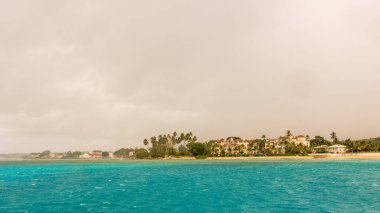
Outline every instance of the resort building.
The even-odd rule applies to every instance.
[[[327,145],[322,145],[314,147],[312,151],[314,152],[312,153],[327,153],[327,150],[329,146]]]
[[[279,138],[275,139],[266,139],[265,144],[265,149],[269,150],[273,153],[278,154],[285,154],[287,144],[292,143],[296,145],[302,145],[308,147],[310,147],[310,141],[306,139],[306,137],[302,135],[297,136],[293,136],[291,135],[289,136],[280,136]]]
[[[284,136],[279,138],[280,141],[285,141],[289,143],[294,143],[296,145],[300,144],[307,147],[310,147],[310,141],[306,140],[306,137],[302,135],[297,136],[293,136],[291,135],[289,136]]]
[[[228,137],[230,138],[216,140],[216,142],[213,147],[214,153],[214,154],[219,156],[226,155],[235,155],[248,154],[248,151],[249,141],[244,139],[241,139],[237,137]]]
[[[286,147],[285,142],[280,139],[281,137],[278,139],[267,139],[265,142],[265,149],[269,150],[273,153],[278,154],[285,154],[285,149]]]
[[[99,150],[94,150],[91,155],[93,158],[102,158],[103,156],[103,152]]]
[[[80,158],[87,159],[88,158],[92,158],[92,155],[90,153],[86,152],[82,154],[78,157]]]
[[[114,153],[111,151],[107,152],[109,153],[109,156],[107,157],[111,158],[115,158]]]
[[[327,149],[329,153],[337,154],[346,153],[347,149],[348,148],[344,145],[338,144],[332,146],[329,146]]]

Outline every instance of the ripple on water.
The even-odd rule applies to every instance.
[[[161,211],[172,212],[262,212],[263,210],[271,212],[374,212],[380,208],[379,198],[380,194],[380,161],[370,161],[278,162],[256,162],[252,161],[218,162],[197,162],[177,162],[173,163],[161,162],[145,162],[141,164],[73,164],[15,165],[11,167],[0,167],[1,175],[1,186],[0,212],[15,211],[21,211],[40,212],[45,210],[71,212],[90,211],[123,212],[127,211],[138,212],[157,212]]]

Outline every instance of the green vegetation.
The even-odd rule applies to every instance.
[[[39,154],[39,158],[48,158],[51,153],[48,149],[47,151],[43,151],[43,152]]]
[[[380,150],[380,138],[372,138],[374,139],[369,139],[363,140],[353,141],[349,139],[339,142],[342,144],[348,147],[348,150],[351,152],[379,152]]]
[[[140,159],[144,159],[149,157],[149,153],[146,149],[142,148],[140,148],[136,150],[135,155],[136,153],[136,158]]]
[[[79,156],[83,153],[79,151],[75,151],[73,152],[69,151],[65,153],[64,154],[62,158],[67,159],[75,159],[79,158]]]
[[[181,144],[178,148],[179,154],[181,156],[188,156],[190,153],[187,147]]]
[[[189,150],[189,151],[192,155],[196,157],[198,156],[205,155],[206,153],[206,149],[205,144],[198,142],[192,142],[187,145],[187,146]]]
[[[314,147],[324,145],[330,146],[333,144],[329,141],[324,139],[323,137],[319,136],[315,136],[315,138],[311,140],[310,139],[310,143],[311,147]]]
[[[192,156],[198,159],[203,159],[208,157],[221,156],[233,156],[237,157],[244,156],[261,156],[306,155],[310,153],[325,153],[328,151],[327,147],[337,144],[346,146],[347,152],[380,152],[380,138],[376,138],[361,140],[355,140],[347,139],[341,142],[334,131],[330,135],[332,142],[320,136],[316,136],[311,140],[309,135],[303,136],[293,136],[290,130],[286,130],[287,137],[281,137],[273,139],[267,139],[266,135],[262,135],[260,139],[246,140],[235,136],[224,139],[216,140],[211,140],[207,142],[201,142],[197,141],[197,137],[190,132],[177,134],[177,131],[170,134],[165,134],[154,136],[149,139],[144,139],[143,143],[146,148],[122,148],[114,152],[113,155],[118,158],[131,158],[135,157],[139,159],[154,158],[160,158],[184,156]],[[108,151],[94,150],[93,152],[83,153],[79,151],[60,153],[52,153],[47,150],[40,153],[32,153],[24,158],[55,158],[66,159],[89,158],[107,158],[112,157]]]
[[[108,158],[109,156],[109,152],[102,152],[102,157],[104,158]]]
[[[301,155],[303,156],[308,155],[309,151],[309,148],[300,144],[296,145],[292,143],[288,143],[286,146],[285,150],[285,154],[288,155]]]
[[[188,143],[195,142],[197,139],[191,132],[187,133],[182,133],[178,135],[176,131],[171,134],[167,134],[155,136],[151,137],[150,140],[146,139],[144,139],[143,144],[147,146],[148,145],[150,144],[151,146],[149,149],[149,153],[152,158],[161,158],[169,156],[175,156],[186,153],[182,146],[181,150],[181,154],[176,147],[181,145],[186,147]]]
[[[198,155],[194,157],[197,159],[205,159],[209,156],[203,155]]]
[[[114,152],[114,155],[118,157],[129,157],[130,153],[130,152],[134,152],[135,150],[131,148],[122,148]]]
[[[332,141],[333,139],[333,143],[335,144],[339,142],[339,141],[335,132],[334,131],[330,134]]]

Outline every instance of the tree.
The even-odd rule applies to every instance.
[[[286,132],[286,136],[292,136],[292,134],[290,130],[287,130]]]
[[[149,147],[151,157],[155,158],[164,157],[170,155],[178,155],[177,149],[176,146],[181,144],[185,146],[189,143],[191,142],[195,142],[197,139],[195,135],[194,137],[192,132],[186,133],[181,133],[179,137],[178,136],[177,132],[173,132],[172,134],[163,134],[156,136],[150,138],[150,141],[146,138],[143,142],[145,146],[149,144],[149,141],[151,145],[150,149]]]
[[[144,139],[143,143],[146,147],[149,143],[148,139]]]
[[[192,142],[188,144],[187,145],[187,146],[189,150],[189,151],[192,155],[196,157],[196,156],[201,155],[205,155],[205,145],[203,143],[197,142]]]
[[[315,136],[315,138],[311,140],[310,141],[310,146],[313,147],[319,146],[322,145],[328,145],[328,146],[332,145],[330,141],[325,140],[323,137],[319,136]]]
[[[332,140],[333,140],[334,143],[337,143],[338,141],[338,139],[336,133],[333,131],[330,135]]]
[[[134,149],[132,148],[122,148],[114,152],[115,157],[116,156],[129,157],[129,153],[132,151],[134,151]]]
[[[80,156],[81,154],[82,156],[82,152],[78,151],[74,151],[72,154],[72,157],[75,158],[79,158]]]
[[[264,140],[266,139],[266,135],[264,134],[260,137]]]
[[[137,149],[135,153],[136,157],[136,158],[141,159],[147,158],[149,157],[149,153],[146,149],[142,148],[138,148],[140,149]]]
[[[49,150],[45,150],[47,151],[43,151],[43,152],[39,154],[39,158],[48,158],[51,153]]]
[[[104,158],[108,158],[109,156],[109,152],[102,152],[102,157]]]
[[[188,149],[183,145],[182,144],[178,147],[179,153],[179,155],[182,156],[188,156],[190,154]]]
[[[171,147],[170,149],[169,147],[168,154],[170,156],[178,156],[179,154],[175,148]]]

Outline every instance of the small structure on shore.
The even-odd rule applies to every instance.
[[[327,145],[322,145],[314,147],[312,151],[314,152],[312,153],[327,153],[327,150],[329,146]]]
[[[346,153],[347,149],[348,148],[344,145],[338,144],[334,144],[336,145],[331,146],[330,145],[327,149],[329,153],[338,154]]]

